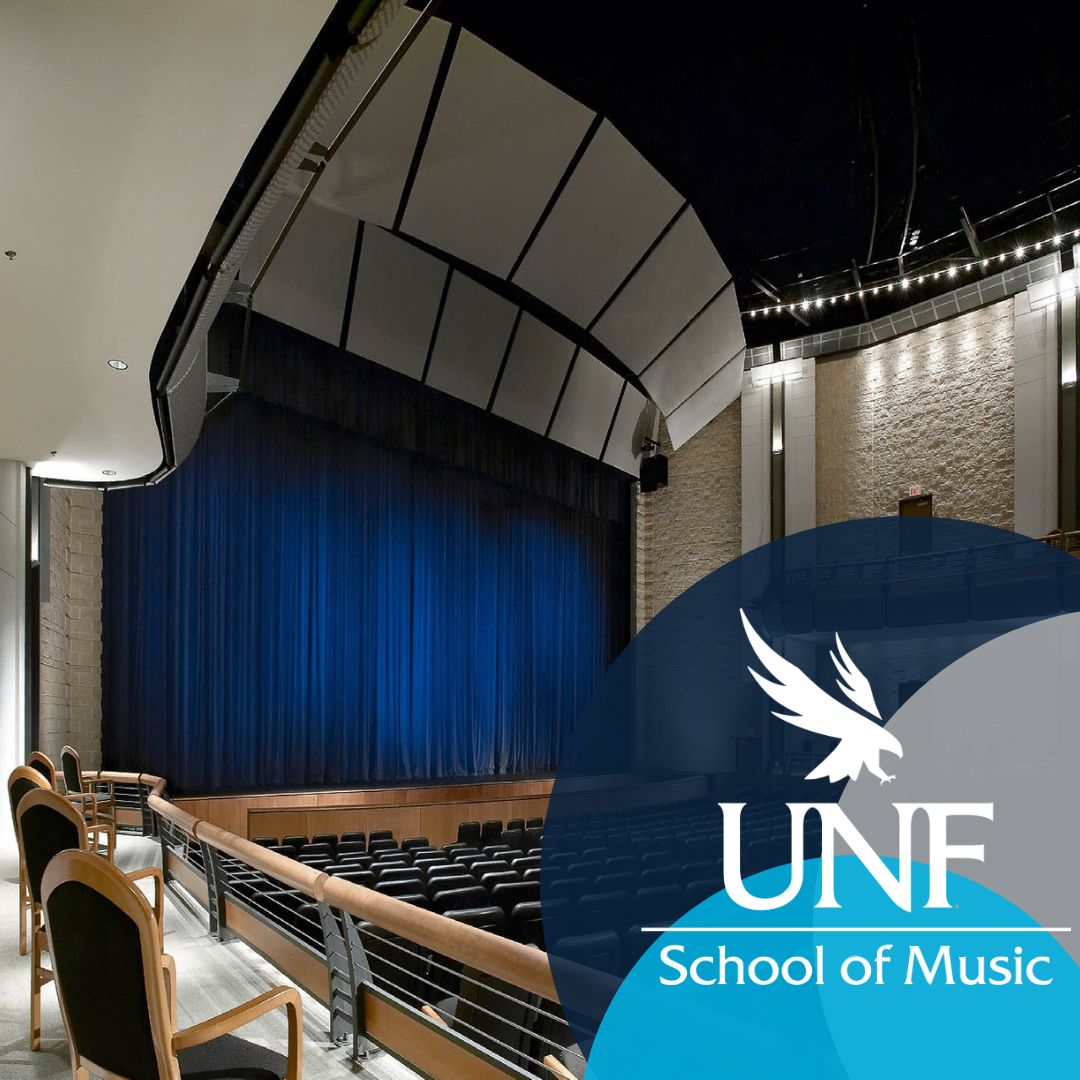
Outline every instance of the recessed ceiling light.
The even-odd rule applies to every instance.
[[[109,367],[114,368],[112,369],[122,371],[128,369],[128,364],[119,359],[113,358],[107,361]]]
[[[106,469],[102,471],[103,475],[110,476],[116,476],[116,471],[114,470]]]

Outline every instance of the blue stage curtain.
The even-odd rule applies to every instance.
[[[593,462],[557,463],[551,475],[582,474],[574,496],[557,498],[497,479],[491,467],[469,469],[243,394],[213,413],[191,458],[159,486],[111,493],[105,499],[103,751],[107,766],[165,774],[174,791],[201,793],[551,771],[556,766],[560,741],[629,634],[629,488]],[[477,411],[470,438],[498,446],[510,473],[521,468],[518,435],[482,430],[490,419]],[[532,439],[524,452],[536,461],[565,452]],[[423,398],[429,421],[442,403]]]

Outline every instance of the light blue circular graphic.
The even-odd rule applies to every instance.
[[[592,1076],[880,1077],[1053,1075],[1072,1068],[1068,1031],[1077,1006],[1080,872],[1073,850],[1080,803],[1080,560],[1017,534],[959,521],[878,519],[821,527],[757,549],[714,572],[661,612],[618,658],[565,746],[545,826],[542,885],[545,943],[564,1011]]]

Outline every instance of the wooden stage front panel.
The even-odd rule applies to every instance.
[[[436,846],[456,840],[458,825],[461,821],[545,817],[553,780],[545,778],[435,785],[176,799],[175,804],[186,812],[243,837],[301,835],[391,829],[397,839],[423,834]]]

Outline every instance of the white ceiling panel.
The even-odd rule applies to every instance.
[[[13,262],[4,258],[0,318],[4,330],[3,399],[0,403],[0,458],[28,462],[40,477],[102,482],[106,468],[117,482],[153,472],[163,461],[148,371],[160,336],[232,181],[333,6],[330,0],[237,0],[180,4],[102,0],[80,5],[54,0],[3,0],[0,17],[0,128],[6,159],[0,171],[0,201],[4,222],[3,248],[18,252]],[[110,357],[125,360],[129,370],[119,373],[105,364]]]
[[[640,377],[645,387],[667,417],[745,345],[735,290],[729,287],[701,314]]]
[[[467,32],[459,40],[403,220],[403,230],[500,276],[506,277],[564,172],[594,115],[585,107]]]
[[[550,433],[552,438],[591,456],[599,458],[624,380],[618,374],[584,350],[579,350]]]
[[[603,461],[631,474],[637,475],[643,437],[651,434],[651,424],[647,428],[644,423],[655,411],[648,399],[627,382],[620,402],[607,447],[604,452]]]
[[[313,200],[353,216],[388,227],[392,227],[448,33],[448,24],[433,19],[422,31],[327,167],[315,190]],[[413,12],[403,12],[391,29],[395,31],[395,43],[405,32],[397,27],[402,18],[415,17]],[[369,70],[373,78],[382,64],[373,56]],[[341,109],[341,120],[347,116],[351,109]],[[363,95],[356,94],[353,104]]]
[[[340,338],[357,227],[356,221],[310,201],[303,209],[255,293],[253,303],[254,310],[335,345]],[[242,269],[241,280],[250,280],[260,260],[259,256],[273,241],[279,230],[279,219],[295,205],[290,197],[284,197],[261,231]]]
[[[447,270],[446,264],[409,243],[369,223],[363,237],[347,346],[349,351],[418,379],[422,374]]]
[[[593,318],[653,242],[684,200],[607,120],[599,128],[515,276],[514,281],[583,326]]]
[[[540,434],[545,432],[575,348],[569,340],[532,316],[524,312],[519,324],[493,407],[494,413]]]
[[[711,421],[740,396],[742,383],[742,356],[741,351],[677,409],[665,417],[668,433],[673,446],[676,450]]]
[[[517,309],[510,303],[461,273],[452,276],[427,378],[428,384],[478,406],[486,408],[504,355]]]
[[[672,339],[678,332],[723,286],[731,276],[693,210],[688,207],[626,285],[593,329],[594,335],[636,372],[640,372]]]

